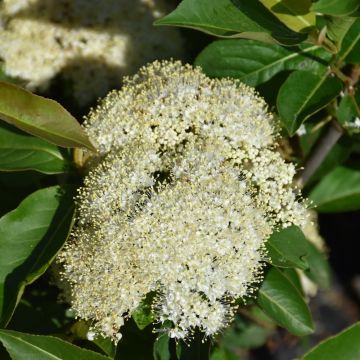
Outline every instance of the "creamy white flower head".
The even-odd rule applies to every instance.
[[[176,29],[155,28],[152,22],[170,10],[166,0],[108,0],[104,1],[90,0],[4,0],[0,6],[0,54],[6,74],[22,79],[30,90],[45,89],[56,75],[61,74],[71,83],[74,97],[81,106],[105,94],[110,88],[118,87],[123,76],[134,72],[144,63],[159,58],[181,57],[182,51],[181,39]]]
[[[64,268],[63,276],[72,286],[72,305],[79,317],[93,321],[95,330],[115,339],[124,321],[138,306],[149,292],[156,293],[152,305],[158,322],[170,320],[173,325],[168,331],[171,337],[186,338],[197,328],[209,336],[214,335],[232,319],[235,308],[234,301],[252,294],[261,280],[263,263],[265,258],[264,245],[272,230],[294,224],[303,225],[306,217],[304,205],[296,199],[291,185],[295,167],[284,162],[275,150],[276,129],[263,101],[252,89],[237,81],[209,79],[199,69],[176,62],[156,62],[141,69],[137,75],[126,80],[122,90],[110,93],[97,108],[91,112],[85,124],[85,129],[99,149],[99,156],[91,161],[89,172],[77,198],[78,208],[77,226],[59,258]]]

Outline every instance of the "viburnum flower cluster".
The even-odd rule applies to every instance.
[[[199,69],[176,62],[154,62],[143,68],[134,77],[126,79],[122,91],[112,91],[87,118],[85,128],[100,153],[89,162],[89,172],[77,197],[78,211],[76,228],[59,257],[63,267],[63,277],[72,287],[72,306],[78,316],[93,322],[94,328],[98,333],[120,339],[119,329],[149,292],[155,294],[152,305],[155,317],[160,324],[170,319],[172,327],[167,329],[169,336],[180,339],[189,337],[198,328],[208,336],[216,334],[231,320],[236,309],[235,300],[253,294],[262,278],[263,263],[266,256],[264,245],[272,231],[293,224],[303,226],[306,220],[306,209],[301,200],[297,199],[292,187],[294,166],[285,162],[276,150],[277,127],[264,102],[252,89],[237,81],[229,79],[209,79]]]
[[[45,90],[55,76],[61,74],[67,83],[74,99],[82,106],[105,94],[114,87],[118,87],[123,76],[134,73],[143,63],[160,58],[181,57],[182,51],[181,39],[177,30],[169,28],[165,29],[152,26],[153,22],[170,10],[167,0],[108,0],[104,1],[90,0],[3,0],[0,4],[0,57],[3,61],[3,69],[7,75],[21,79],[30,90]]]

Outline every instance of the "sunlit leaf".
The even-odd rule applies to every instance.
[[[264,41],[274,43],[293,44],[298,43],[305,39],[305,35],[292,31],[284,25],[273,15],[258,1],[248,0],[183,0],[177,8],[171,13],[155,22],[155,25],[167,25],[187,27],[196,29],[216,36],[227,37],[239,37]]]
[[[314,27],[315,27],[316,23],[315,13],[310,12],[311,0],[260,0],[260,2],[278,18],[282,22],[289,28],[297,32],[301,32],[309,30]]]
[[[55,101],[33,94],[22,88],[12,84],[4,82],[0,82],[0,118],[13,125],[33,135],[43,138],[48,141],[57,145],[65,147],[85,147],[91,150],[95,151],[95,149],[82,128],[73,116],[63,108],[60,104]]]

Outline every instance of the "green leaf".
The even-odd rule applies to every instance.
[[[325,256],[314,244],[307,240],[307,260],[309,264],[309,268],[303,272],[314,282],[323,288],[329,288],[331,279],[330,274],[330,267],[328,262]]]
[[[237,315],[231,327],[228,328],[224,333],[222,337],[221,343],[223,347],[231,351],[240,348],[248,349],[252,348],[256,348],[262,346],[266,341],[272,330],[268,328],[263,327],[251,322],[246,321]]]
[[[0,330],[0,340],[11,356],[12,360],[83,360],[104,360],[109,358],[94,352],[73,345],[58,338],[49,336],[33,335],[7,330]]]
[[[294,285],[301,295],[305,295],[304,294],[300,278],[297,271],[295,269],[289,268],[288,268],[281,269],[282,272],[293,285]]]
[[[307,241],[301,230],[295,226],[290,226],[278,232],[273,233],[267,242],[266,245],[271,264],[275,266],[287,268],[296,267],[303,270],[307,269],[309,266],[306,259],[307,253]]]
[[[356,360],[360,359],[360,342],[358,341],[360,338],[360,323],[358,322],[340,333],[326,340],[308,352],[302,359],[303,360]]]
[[[170,360],[169,340],[170,340],[167,334],[163,333],[164,334],[159,335],[155,341],[154,343],[153,352],[153,356],[154,360]]]
[[[226,349],[222,348],[215,348],[212,353],[210,357],[210,360],[240,360],[243,358],[241,357],[240,357],[234,353]]]
[[[339,166],[331,172],[318,183],[310,193],[309,197],[317,207],[317,211],[322,212],[341,212],[352,211],[360,209],[360,169],[346,166]]]
[[[297,32],[304,32],[316,26],[316,20],[315,13],[309,11],[311,4],[311,0],[260,0],[261,3],[269,10],[283,23],[289,28]]]
[[[287,70],[308,70],[316,73],[325,70],[328,62],[332,55],[319,46],[307,46],[302,49],[296,48],[288,48],[273,44],[268,44],[257,41],[236,39],[229,39],[227,40],[219,40],[212,43],[201,52],[195,61],[195,65],[200,66],[207,75],[211,77],[229,77],[236,78],[251,86],[256,86],[267,81],[280,72]]]
[[[60,151],[58,147],[43,140],[32,136],[11,127],[4,123],[0,123],[0,171],[14,171],[33,170],[48,174],[56,174],[64,172],[69,166],[69,164]]]
[[[310,116],[324,107],[339,94],[342,88],[342,82],[334,77],[330,77],[326,72],[321,76],[305,71],[296,71],[291,73],[280,89],[277,99],[277,106],[281,122],[287,130],[290,136],[293,136],[302,123]]]
[[[92,342],[97,346],[107,355],[112,358],[114,358],[116,352],[116,348],[113,341],[109,338],[110,337],[105,338],[101,336],[97,336]]]
[[[336,112],[338,122],[342,125],[346,124],[347,123],[351,123],[353,119],[357,117],[357,112],[356,105],[360,104],[360,92],[357,92],[357,96],[353,99],[351,96],[347,94],[341,98],[341,100],[337,109],[337,114]],[[357,104],[355,104],[354,100],[355,100]]]
[[[351,14],[353,12],[360,6],[359,0],[319,0],[311,5],[311,9],[312,11],[328,15],[338,16]]]
[[[56,186],[39,190],[27,197],[17,208],[0,219],[0,261],[0,323],[2,327],[8,323],[23,292],[26,285],[30,284],[43,274],[65,241],[71,228],[73,211],[73,199],[74,191],[70,189],[64,189]]]
[[[259,306],[263,309],[265,313],[280,325],[285,328],[294,335],[301,336],[307,335],[312,333],[314,328],[310,312],[302,296],[293,284],[276,268],[272,268],[266,273],[264,281],[259,290],[256,301]]]
[[[132,313],[132,317],[139,329],[142,330],[149,325],[155,320],[155,317],[152,311],[151,305],[154,297],[154,293],[149,293],[146,297],[140,304]]]
[[[355,21],[357,19],[353,17],[337,17],[331,16],[326,19],[327,33],[328,37],[334,42],[338,51],[340,50],[342,46],[342,42],[346,34]]]
[[[43,138],[48,141],[57,145],[65,147],[85,147],[95,152],[96,150],[93,145],[76,119],[59,104],[55,101],[33,94],[22,88],[12,84],[4,82],[0,82],[0,118],[9,123],[33,135]]]
[[[357,18],[353,23],[343,38],[342,45],[339,54],[339,62],[344,61],[344,60],[349,63],[356,64],[360,64],[360,18]]]
[[[227,37],[239,37],[258,40],[273,43],[281,43],[289,45],[298,43],[305,39],[306,35],[294,32],[285,26],[258,1],[248,0],[183,0],[177,8],[170,14],[156,21],[154,25],[162,25],[179,26],[193,28],[216,36]]]

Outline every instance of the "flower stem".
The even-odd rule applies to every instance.
[[[316,144],[314,149],[307,160],[302,171],[300,171],[297,177],[297,183],[299,187],[303,187],[315,172],[321,164],[329,152],[341,137],[344,133],[343,129],[339,126],[337,122],[333,120],[329,125],[328,129]]]

